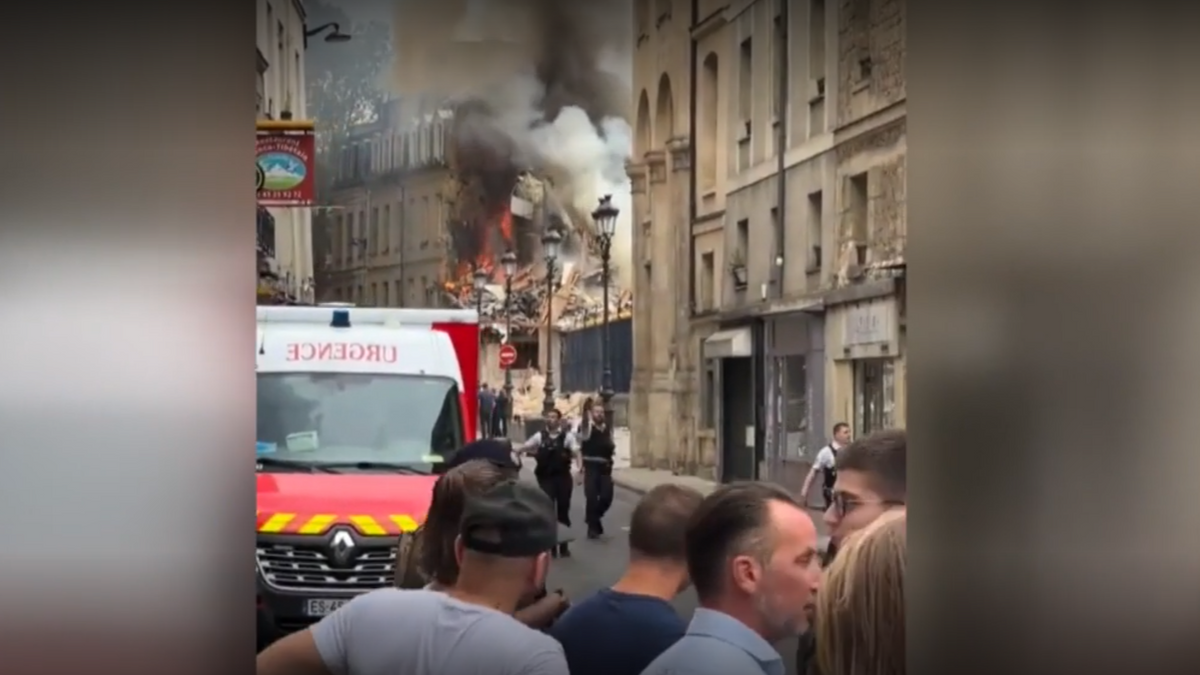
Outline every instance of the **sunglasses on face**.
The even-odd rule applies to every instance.
[[[864,500],[842,493],[834,493],[832,496],[832,503],[831,507],[839,517],[843,517],[854,510],[862,506],[873,505],[878,505],[888,507],[904,505],[904,502],[893,500]]]

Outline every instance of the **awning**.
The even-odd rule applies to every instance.
[[[718,331],[704,340],[703,346],[704,358],[730,358],[749,357],[752,353],[752,340],[749,326],[733,329]]]

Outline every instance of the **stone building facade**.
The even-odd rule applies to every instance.
[[[332,201],[331,227],[331,261],[328,286],[321,289],[321,300],[349,302],[370,306],[393,307],[439,307],[446,255],[444,237],[450,206],[445,198],[452,176],[445,160],[444,146],[434,141],[441,136],[445,117],[429,116],[417,124],[398,131],[385,114],[379,123],[355,129],[349,144],[343,150]]]
[[[638,98],[635,159],[630,165],[639,238],[634,257],[646,263],[637,279],[635,379],[632,419],[670,420],[634,434],[634,463],[718,475],[723,479],[766,478],[797,484],[835,421],[848,421],[858,430],[903,424],[904,113],[904,0],[697,0],[693,2],[637,1],[635,94]]]

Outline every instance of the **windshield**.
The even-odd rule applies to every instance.
[[[430,473],[462,444],[461,413],[458,386],[448,378],[405,375],[350,373],[259,373],[257,383],[257,456],[288,463],[352,465],[361,463],[398,465],[406,469]]]

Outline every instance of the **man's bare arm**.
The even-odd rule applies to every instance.
[[[540,431],[514,447],[517,453],[524,454],[528,454],[537,448],[541,440]]]
[[[317,649],[311,630],[302,630],[282,638],[257,655],[256,662],[256,675],[335,675],[326,665]]]

